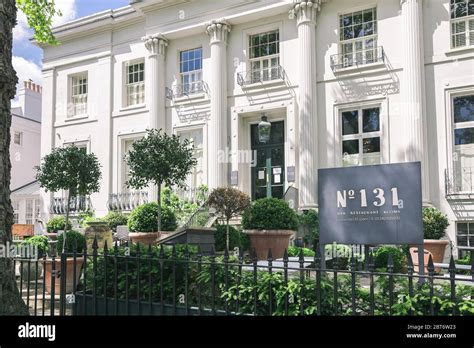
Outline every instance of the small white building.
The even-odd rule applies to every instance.
[[[126,192],[127,169],[123,157],[132,142],[143,135],[147,128],[158,128],[193,139],[197,147],[198,166],[189,179],[189,192],[203,183],[213,187],[225,185],[235,186],[257,198],[268,196],[283,197],[290,186],[296,189],[299,209],[317,208],[317,168],[418,161],[423,163],[423,200],[425,205],[434,205],[448,215],[451,222],[447,237],[460,248],[474,246],[473,156],[474,150],[474,6],[469,0],[342,0],[249,0],[134,0],[127,7],[99,13],[62,25],[53,31],[62,45],[44,48],[43,89],[42,155],[49,153],[52,148],[74,143],[96,154],[102,163],[103,176],[100,193],[91,197],[96,214],[103,215],[119,194]],[[265,145],[258,141],[256,129],[264,114],[272,125],[271,138]],[[46,214],[53,201],[51,194],[43,194]]]
[[[41,86],[36,84],[31,81],[25,81],[20,89],[18,94],[19,100],[19,106],[12,108],[11,141],[10,148],[10,158],[12,166],[11,173],[11,198],[14,211],[14,224],[33,225],[40,212],[40,198],[39,185],[35,179],[36,172],[33,167],[40,165],[41,133],[41,116],[42,90]]]

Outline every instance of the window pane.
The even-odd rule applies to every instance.
[[[342,23],[344,27],[346,27],[352,25],[352,14],[350,14],[342,16]]]
[[[474,142],[474,128],[465,128],[461,129],[456,129],[455,132],[455,145],[460,145],[473,144]]]
[[[355,25],[354,28],[354,38],[356,38],[363,37],[364,35],[363,27],[361,23],[360,25]]]
[[[454,111],[454,122],[456,123],[474,121],[474,95],[456,97],[453,99]]]
[[[468,224],[466,223],[458,223],[456,224],[457,228],[457,232],[459,236],[460,235],[468,234]]]
[[[366,23],[363,25],[363,29],[364,35],[368,36],[369,35],[373,35],[374,33],[374,23],[372,22],[368,23]]]
[[[353,14],[353,24],[361,24],[362,22],[362,11],[358,12],[357,12]]]
[[[455,4],[454,10],[455,12],[455,18],[459,18],[462,17],[467,16],[467,3],[463,1],[464,2],[462,2]]]
[[[364,109],[363,112],[363,132],[367,133],[368,132],[380,131],[379,116],[379,112],[380,112],[379,108],[373,108],[371,109]]]
[[[363,16],[364,16],[363,21],[365,22],[369,22],[373,21],[373,15],[372,10],[365,10]]]
[[[357,134],[359,133],[358,124],[358,111],[350,111],[346,112],[342,112],[343,131],[343,135]]]
[[[354,34],[353,27],[345,27],[343,30],[343,36],[344,40],[349,40],[353,38],[354,38]]]
[[[468,15],[471,16],[469,15],[474,15],[474,0],[470,0],[468,6]]]
[[[457,242],[458,246],[468,246],[467,243],[467,236],[458,236],[457,238]]]
[[[343,147],[342,152],[343,150],[343,155],[347,155],[358,154],[359,152],[359,140],[346,140],[348,141],[343,141]]]
[[[380,138],[378,137],[375,137],[371,138],[367,138],[363,139],[363,152],[364,154],[369,153],[375,153],[380,152]]]

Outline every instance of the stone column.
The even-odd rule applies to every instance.
[[[227,186],[228,180],[227,170],[228,168],[227,158],[224,158],[223,153],[228,153],[225,150],[227,146],[227,66],[227,46],[228,34],[231,30],[231,26],[223,19],[221,20],[215,20],[207,24],[206,31],[210,38],[211,61],[210,65],[211,69],[211,79],[210,90],[211,106],[208,136],[208,161],[209,165],[208,176],[208,184],[210,189],[222,186]]]
[[[321,0],[314,0],[312,1],[300,1],[296,3],[292,11],[296,18],[297,22],[299,46],[298,56],[299,74],[299,117],[298,121],[299,127],[299,177],[300,205],[301,209],[307,209],[317,207],[317,181],[318,159],[318,134],[316,72],[316,14],[320,10]]]
[[[168,42],[160,33],[155,35],[144,37],[143,40],[148,51],[147,61],[145,65],[145,84],[146,102],[149,112],[149,129],[162,129],[166,132],[166,115],[165,100],[166,96],[165,89],[165,65],[166,49]],[[156,186],[152,185],[149,189],[148,194],[149,194],[148,201],[157,201],[158,190]]]
[[[429,201],[428,153],[424,151],[427,145],[425,113],[424,88],[424,59],[423,36],[422,7],[422,0],[401,0],[403,24],[404,58],[404,74],[402,84],[402,111],[405,117],[407,139],[405,160],[408,162],[418,161],[422,161],[422,182],[423,200],[425,204]]]

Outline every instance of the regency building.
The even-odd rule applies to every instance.
[[[159,128],[192,139],[197,148],[198,165],[188,180],[188,195],[203,183],[212,188],[225,185],[235,186],[257,198],[269,195],[282,198],[290,187],[296,194],[295,206],[301,209],[317,208],[317,168],[415,161],[423,162],[423,203],[440,208],[450,218],[449,239],[461,247],[474,246],[473,156],[474,152],[474,0],[316,0],[308,1],[270,0],[174,0],[134,0],[127,7],[95,14],[58,27],[53,31],[62,45],[44,48],[43,91],[42,155],[49,153],[52,148],[74,143],[97,155],[101,161],[103,174],[100,193],[92,195],[91,201],[97,215],[102,215],[126,192],[127,168],[122,158],[134,140],[142,136],[147,128]],[[270,139],[262,144],[259,138],[258,126],[263,116],[271,123]],[[43,193],[44,215],[55,205],[52,195]]]

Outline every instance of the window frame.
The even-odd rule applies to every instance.
[[[247,71],[250,76],[251,83],[257,83],[277,80],[281,78],[279,70],[282,64],[281,53],[282,52],[281,45],[281,31],[280,27],[274,27],[270,29],[265,28],[259,31],[246,34],[247,58]],[[273,33],[276,32],[277,36],[276,45],[277,53],[256,57],[252,57],[252,48],[261,46],[260,42],[257,46],[251,45],[252,37]],[[253,66],[255,63],[259,63],[259,68],[254,70]],[[277,64],[273,67],[272,63],[273,58],[277,60]],[[264,67],[266,61],[267,67]],[[266,44],[270,44],[268,41]]]
[[[146,70],[147,70],[144,58],[139,58],[131,60],[123,62],[123,107],[134,107],[144,105],[146,102]],[[136,82],[129,83],[129,78],[131,74],[133,75],[137,74],[139,78],[143,74],[143,80],[139,80]],[[140,89],[134,93],[136,102],[131,102],[132,95],[130,89],[132,87]],[[138,70],[131,73],[129,71],[130,66],[138,66]],[[140,70],[140,65],[143,65],[143,70]]]
[[[474,248],[474,242],[473,245],[470,245],[470,241],[469,238],[472,237],[474,238],[474,221],[467,221],[461,220],[455,222],[455,234],[456,246],[458,250],[466,252],[467,251],[472,250],[468,248]],[[459,224],[466,224],[467,226],[467,234],[462,234],[461,236],[466,238],[467,245],[460,245],[459,242],[458,237],[460,236],[459,233]],[[471,234],[470,230],[470,226],[468,225],[473,225],[473,231]]]
[[[13,214],[13,224],[19,224],[20,222],[20,209],[21,211],[20,201],[18,200],[12,200]]]
[[[203,55],[204,51],[202,46],[198,46],[198,47],[182,49],[178,51],[179,82],[180,90],[178,91],[179,96],[185,95],[198,94],[203,92]],[[182,60],[183,54],[188,53],[188,55],[191,51],[195,54],[196,51],[200,51],[200,69],[197,69],[184,71],[183,67],[185,63],[190,63],[191,61],[195,64],[196,60],[195,56],[193,59]],[[188,77],[188,81],[189,82],[185,83],[185,78]],[[190,86],[189,90],[184,86]],[[190,80],[195,79],[192,81]]]
[[[117,180],[118,192],[121,193],[134,192],[135,190],[127,188],[125,184],[128,178],[127,170],[128,166],[125,161],[124,158],[126,154],[125,150],[125,146],[128,141],[135,141],[141,139],[146,135],[143,131],[138,133],[133,133],[120,136],[118,141],[119,151],[116,152],[119,154],[118,163],[118,173],[121,173],[118,182]]]
[[[450,45],[451,49],[460,49],[465,48],[474,47],[474,12],[471,14],[469,14],[469,2],[473,0],[454,0],[457,1],[461,1],[458,3],[452,3],[453,0],[450,0],[449,5],[450,27]],[[466,5],[467,12],[465,16],[457,17],[453,17],[453,12],[455,5],[461,3],[465,3]],[[464,34],[465,40],[465,45],[455,45],[455,36],[460,36]],[[460,23],[464,23],[465,27],[463,32],[456,33],[454,29],[456,25]]]
[[[82,72],[76,73],[69,75],[69,105],[67,114],[67,118],[69,119],[86,116],[88,113],[88,102],[89,84],[89,80],[88,71],[84,71]],[[80,90],[85,87],[85,93],[75,94],[75,89],[77,86]],[[85,84],[81,84],[80,80],[86,80]],[[76,80],[80,82],[77,85],[75,82]],[[82,102],[76,101],[82,99]]]
[[[32,199],[26,199],[25,202],[25,224],[28,225],[33,225],[34,223],[34,210],[35,212],[34,205],[34,200]]]
[[[17,146],[22,146],[23,144],[23,132],[21,131],[14,131],[13,134],[13,144]],[[17,134],[19,137],[19,143],[16,142],[16,138]]]

